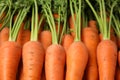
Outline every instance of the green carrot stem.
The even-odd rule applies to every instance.
[[[34,27],[35,21],[34,14],[35,16],[34,7],[32,7],[32,17],[31,30],[31,41],[34,41]]]

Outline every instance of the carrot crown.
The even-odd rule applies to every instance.
[[[27,5],[25,6],[20,7],[20,5],[18,8],[18,5],[14,6],[14,9],[12,13],[11,9],[12,11],[12,1],[9,7],[10,7],[10,13],[9,11],[10,17],[10,28],[9,41],[16,41],[16,39],[18,34],[19,28],[20,30],[20,26],[28,12],[30,8],[31,7]],[[12,24],[13,15],[14,15],[17,10],[19,10],[18,13],[18,14],[15,20],[14,24]],[[19,4],[21,4],[20,2]],[[17,3],[17,2],[16,1],[16,3]]]
[[[44,12],[47,19],[47,21],[49,25],[52,35],[52,43],[54,44],[58,44],[60,42],[59,37],[61,39],[60,35],[60,31],[61,19],[63,18],[63,21],[64,25],[62,34],[63,36],[64,29],[66,25],[66,23],[67,13],[64,12],[66,11],[62,11],[62,8],[66,9],[67,12],[67,8],[66,5],[64,8],[64,4],[68,1],[64,1],[58,0],[52,2],[56,3],[60,3],[59,2],[62,4],[58,4],[56,7],[58,8],[57,12],[58,16],[58,22],[57,20],[58,26],[58,34],[56,30],[56,24],[55,26],[56,21],[55,23],[55,18],[54,18],[52,10],[51,11],[52,3],[51,5],[52,0],[48,0],[46,3],[44,0],[42,2],[42,7]],[[63,17],[60,16],[64,16],[64,19]]]

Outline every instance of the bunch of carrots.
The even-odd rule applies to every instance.
[[[0,0],[0,80],[120,80],[120,15],[120,1],[118,0],[61,0]]]

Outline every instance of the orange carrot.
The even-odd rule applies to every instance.
[[[86,28],[83,28],[82,34],[82,38],[83,42],[86,46],[88,50],[89,54],[88,53],[89,57],[88,62],[86,69],[85,76],[85,80],[98,80],[98,75],[97,60],[97,50],[96,52],[97,48],[97,47],[99,43],[99,36],[93,28],[89,27],[84,27]]]
[[[4,27],[0,33],[0,44],[1,46],[4,42],[8,41],[9,35],[9,29],[10,28],[6,27],[5,28]]]
[[[0,49],[1,53],[0,58],[0,80],[16,80],[16,76],[18,68],[18,66],[21,56],[21,46],[17,43],[13,41],[6,41],[6,42],[2,44]]]
[[[41,76],[40,76],[42,72],[42,70],[44,59],[44,53],[45,55],[44,50],[40,42],[34,41],[30,41],[26,43],[25,43],[23,47],[23,56],[22,54],[23,62],[23,74],[24,78],[22,79],[27,80],[32,80],[30,79],[35,80],[40,80]]]
[[[88,59],[88,51],[86,47],[83,43],[79,41],[80,42],[73,42],[67,51],[67,63],[66,67],[67,65],[66,79],[67,80],[82,80],[84,73],[87,63]]]
[[[72,36],[69,34],[65,34],[63,37],[62,41],[62,45],[66,51],[68,50],[69,46],[73,43],[74,39],[73,36]]]
[[[64,71],[66,54],[64,49],[61,45],[57,44],[53,44],[47,48],[45,59],[45,66],[46,80],[64,80]]]
[[[46,30],[47,31],[42,31],[39,35],[39,40],[42,44],[45,50],[52,44],[52,35],[50,31]]]
[[[114,42],[110,40],[102,40],[99,44],[97,48],[97,57],[99,72],[100,80],[114,80],[115,71],[117,58],[117,48]]]

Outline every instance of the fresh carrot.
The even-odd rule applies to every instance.
[[[47,48],[45,60],[45,66],[46,80],[64,80],[64,73],[65,59],[65,54],[66,54],[64,49],[61,45],[57,44],[53,44]]]
[[[97,50],[96,52],[97,48],[97,47],[99,43],[99,36],[95,31],[93,28],[89,27],[84,27],[86,28],[83,28],[82,34],[82,38],[83,42],[86,46],[88,50],[89,54],[88,64],[87,65],[85,73],[85,80],[98,80],[98,74],[97,59]]]
[[[70,46],[67,51],[67,55],[66,68],[67,69],[66,74],[66,79],[64,80],[82,80],[84,73],[88,60],[88,50],[84,43],[81,41],[81,20],[82,4],[82,0],[77,1],[79,2],[72,0],[70,0],[70,8],[72,17],[72,21],[75,23],[73,23],[75,30],[75,40]],[[74,14],[76,14],[76,19],[74,19]],[[77,9],[73,12],[73,8]],[[78,8],[76,4],[78,4],[79,7]]]
[[[36,0],[34,0],[32,4],[35,6],[32,6],[32,17],[31,32],[31,36],[30,41],[26,42],[23,46],[22,58],[23,62],[23,80],[39,80],[41,79],[41,75],[44,61],[45,53],[44,49],[42,45],[38,40],[38,29],[39,31],[38,24],[38,5]]]
[[[23,47],[22,57],[23,59],[23,80],[32,80],[30,79],[36,80],[40,80],[41,76],[42,70],[44,60],[44,56],[45,52],[44,54],[44,49],[41,44],[40,42],[34,41],[30,41],[26,43],[25,43]]]
[[[6,27],[5,28],[4,27],[0,33],[0,44],[1,46],[4,42],[8,41],[9,35],[9,29],[10,28]]]
[[[86,0],[87,4],[88,4],[92,11],[95,16],[95,17],[97,20],[100,30],[101,34],[103,37],[102,36],[102,41],[98,44],[97,51],[97,60],[99,72],[99,80],[114,80],[115,74],[116,65],[117,57],[117,47],[113,41],[111,40],[110,39],[110,31],[112,16],[113,9],[115,5],[115,3],[116,1],[111,4],[112,6],[110,8],[110,19],[109,24],[107,24],[105,6],[105,1],[103,0],[98,0],[99,8],[99,12],[100,10],[101,15],[97,14],[97,10],[96,12],[92,5],[89,1],[90,0]]]
[[[52,13],[52,11],[50,7],[52,5],[50,1],[50,3],[48,2],[42,5],[43,6],[43,10],[46,16],[47,20],[48,23],[51,31],[52,37],[52,44],[48,47],[46,51],[45,62],[45,68],[46,80],[64,80],[64,74],[65,76],[64,71],[66,57],[66,54],[65,49],[57,42],[59,42],[59,38],[58,36],[59,32],[57,33],[55,22],[54,17]],[[59,0],[60,1],[54,1],[54,3],[58,2],[62,3],[58,6],[58,10],[56,11],[61,12],[63,8],[62,6],[64,3],[64,6],[67,1],[63,1]],[[58,23],[60,23],[60,20],[58,20]],[[59,13],[59,17],[61,14],[62,13]],[[58,24],[58,30],[59,28],[60,24],[59,26]],[[56,7],[55,5],[52,6]],[[65,6],[64,8],[66,8]],[[65,13],[64,15],[66,15]]]
[[[16,80],[16,76],[19,62],[20,61],[21,53],[21,46],[17,43],[13,41],[14,42],[10,41],[5,41],[7,42],[3,43],[0,49],[1,53],[0,58],[0,68],[1,66],[0,71],[0,80]]]
[[[99,69],[100,80],[106,80],[104,79],[110,80],[114,80],[115,71],[117,56],[117,48],[115,44],[115,43],[110,40],[103,40],[103,42],[102,40],[98,46],[97,51],[97,57]]]
[[[45,50],[52,44],[52,35],[50,31],[46,30],[47,31],[42,31],[39,36],[39,40],[42,44]]]
[[[67,69],[66,76],[66,80],[82,80],[84,73],[84,71],[86,67],[88,58],[88,54],[86,46],[81,42],[73,42],[67,51]]]
[[[72,36],[69,34],[65,34],[63,37],[62,41],[62,45],[66,51],[67,51],[70,46],[73,42],[74,40],[73,36]]]
[[[19,16],[18,19],[15,19],[19,22],[16,23],[16,21],[13,25],[13,28],[12,26],[12,22],[13,24],[12,20],[14,13],[13,11],[10,15],[10,23],[9,28],[10,26],[9,36],[9,40],[5,41],[7,42],[2,43],[1,47],[0,48],[1,53],[0,58],[0,68],[1,66],[0,71],[0,80],[16,80],[17,73],[18,69],[19,61],[20,63],[22,49],[20,45],[16,42],[16,37],[17,39],[18,32],[20,28],[20,26],[23,20],[26,15],[27,11],[28,10],[27,9],[23,9],[23,10],[27,10],[26,11],[20,11],[18,12]],[[9,2],[12,3],[12,2],[13,1]],[[10,6],[11,8],[11,5]]]

